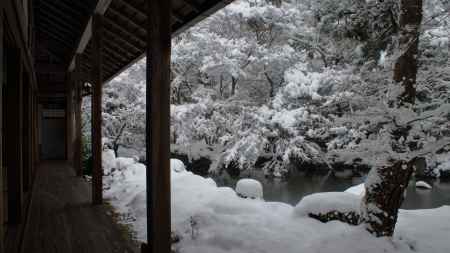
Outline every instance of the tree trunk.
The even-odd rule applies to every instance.
[[[113,149],[116,159],[118,157],[118,153],[119,145],[116,143],[114,143],[113,145]]]
[[[223,92],[224,94],[223,85],[223,75],[220,75],[219,90],[219,92],[222,99],[224,95]]]
[[[412,161],[396,160],[389,162],[390,164],[372,169],[365,183],[366,194],[363,200],[361,211],[362,211],[362,220],[365,222],[367,230],[378,237],[385,236],[391,237],[394,231],[399,209],[404,199],[404,194],[413,171],[414,158]],[[416,78],[417,72],[419,32],[422,16],[422,0],[400,0],[400,30],[398,50],[400,51],[400,55],[395,65],[393,80],[404,87],[404,91],[398,98],[398,102],[397,106],[402,107],[405,103],[414,104],[416,93]],[[408,148],[398,148],[405,143],[398,143],[400,136],[395,136],[399,133],[403,133],[406,140],[410,129],[404,126],[398,126],[392,133],[393,150],[399,153],[404,152],[408,152]]]
[[[270,98],[272,98],[276,95],[274,94],[275,92],[275,84],[273,80],[272,80],[267,72],[264,72],[264,74],[270,86],[269,94]]]
[[[369,174],[365,184],[366,193],[363,200],[362,209],[362,218],[366,225],[367,230],[378,237],[387,236],[393,236],[395,225],[397,221],[398,211],[404,199],[406,189],[413,171],[413,162],[400,161],[396,161],[392,164],[372,169]]]
[[[407,103],[414,104],[415,100],[416,92],[415,86],[416,82],[418,55],[419,31],[422,18],[422,0],[400,0],[400,17],[399,24],[400,28],[399,41],[398,40],[400,55],[394,67],[394,75],[393,77],[394,81],[400,84],[404,87],[404,92],[400,95],[399,102],[400,105]]]
[[[235,94],[236,89],[237,85],[238,79],[232,76],[232,83],[231,92],[231,96],[234,96]]]

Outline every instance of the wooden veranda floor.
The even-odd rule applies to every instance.
[[[64,162],[44,162],[39,168],[37,174],[33,192],[28,221],[25,230],[21,253],[24,253],[103,253],[125,253],[138,252],[136,243],[132,241],[122,227],[115,222],[107,206],[92,206],[91,201],[91,187],[85,180],[75,176],[74,170]]]

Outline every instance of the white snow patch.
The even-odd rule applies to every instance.
[[[424,181],[417,181],[415,185],[417,189],[418,188],[427,189],[432,189],[432,186],[427,183]]]
[[[360,196],[364,196],[365,194],[365,187],[364,183],[360,183],[362,184],[356,185],[351,187],[346,190],[345,191],[345,192],[354,194]]]
[[[172,171],[177,172],[182,172],[186,170],[184,163],[180,160],[176,159],[170,159],[170,166],[172,170]]]

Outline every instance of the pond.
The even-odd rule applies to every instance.
[[[253,178],[259,181],[263,184],[264,196],[264,200],[269,201],[284,202],[295,206],[303,197],[310,194],[319,192],[344,191],[352,186],[362,183],[365,177],[338,178],[331,175],[312,175],[296,174],[291,176],[287,179],[273,178],[265,178],[260,172],[252,172],[245,176]],[[445,181],[437,179],[430,179],[424,180],[434,187],[430,190],[415,188],[415,179],[412,179],[408,187],[407,195],[402,207],[404,209],[416,209],[435,208],[444,205],[450,205],[450,181]],[[238,179],[233,179],[227,176],[214,177],[219,186],[226,186],[234,188]]]

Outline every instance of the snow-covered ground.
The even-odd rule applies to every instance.
[[[179,252],[192,253],[271,253],[275,252],[290,253],[303,252],[307,253],[322,252],[344,253],[361,252],[409,252],[444,253],[450,252],[450,206],[433,209],[408,211],[401,210],[393,240],[385,238],[376,238],[371,235],[361,226],[352,226],[336,221],[325,224],[306,216],[304,210],[306,203],[300,202],[297,207],[282,203],[268,202],[258,199],[245,199],[238,197],[233,189],[226,187],[218,187],[213,180],[197,176],[181,168],[180,162],[172,162],[172,188],[172,228],[181,236],[181,240],[176,246]],[[145,166],[137,163],[132,159],[116,159],[111,151],[107,151],[104,155],[105,173],[105,195],[123,217],[123,222],[131,224],[138,240],[146,240],[145,186]],[[331,202],[335,193],[328,194],[323,193],[319,196]],[[318,203],[310,198],[304,198],[312,203]]]

